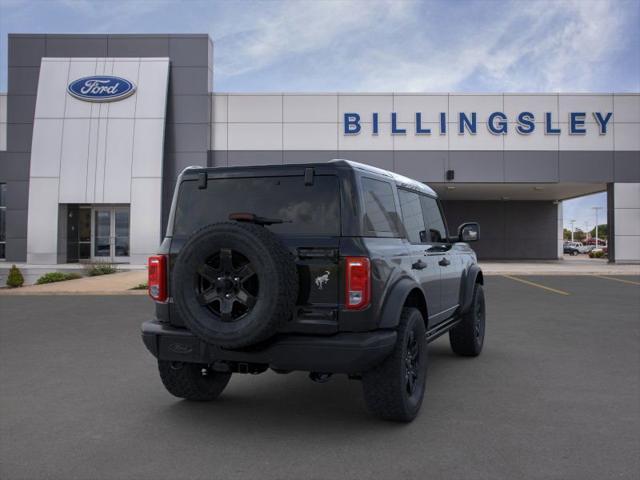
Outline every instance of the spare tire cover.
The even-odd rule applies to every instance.
[[[279,326],[290,318],[298,295],[298,276],[295,262],[291,253],[275,235],[263,226],[236,222],[222,222],[205,227],[194,233],[182,248],[174,264],[171,287],[173,300],[185,324],[193,333],[206,342],[226,348],[237,348],[252,345],[264,340],[275,334]]]

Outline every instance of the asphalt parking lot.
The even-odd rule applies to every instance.
[[[453,356],[445,336],[431,345],[427,394],[421,415],[409,426],[378,421],[366,413],[359,383],[338,377],[323,385],[310,382],[304,373],[234,376],[222,397],[214,403],[196,404],[174,399],[161,386],[153,360],[139,340],[139,324],[151,314],[152,304],[143,296],[0,296],[0,478],[7,479],[301,479],[371,478],[560,479],[640,478],[640,277],[486,277],[488,319],[485,351],[476,360]]]

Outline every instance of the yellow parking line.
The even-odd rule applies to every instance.
[[[601,275],[593,275],[594,277],[606,279],[620,282],[635,285],[639,285],[640,287],[640,282],[639,282],[612,277]]]
[[[556,289],[534,282],[526,280],[509,275],[501,275],[512,280],[520,282],[525,284],[543,289],[557,294],[568,296],[570,293],[560,290]]]

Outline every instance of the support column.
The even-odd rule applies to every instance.
[[[557,259],[563,259],[564,252],[563,251],[564,236],[563,213],[563,205],[562,201],[558,201],[557,204]]]
[[[608,234],[609,256],[610,262],[621,263],[640,263],[640,183],[614,183],[608,185]]]

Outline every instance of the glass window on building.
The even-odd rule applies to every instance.
[[[0,259],[4,259],[6,256],[6,199],[7,195],[6,193],[7,185],[4,183],[0,183]]]

